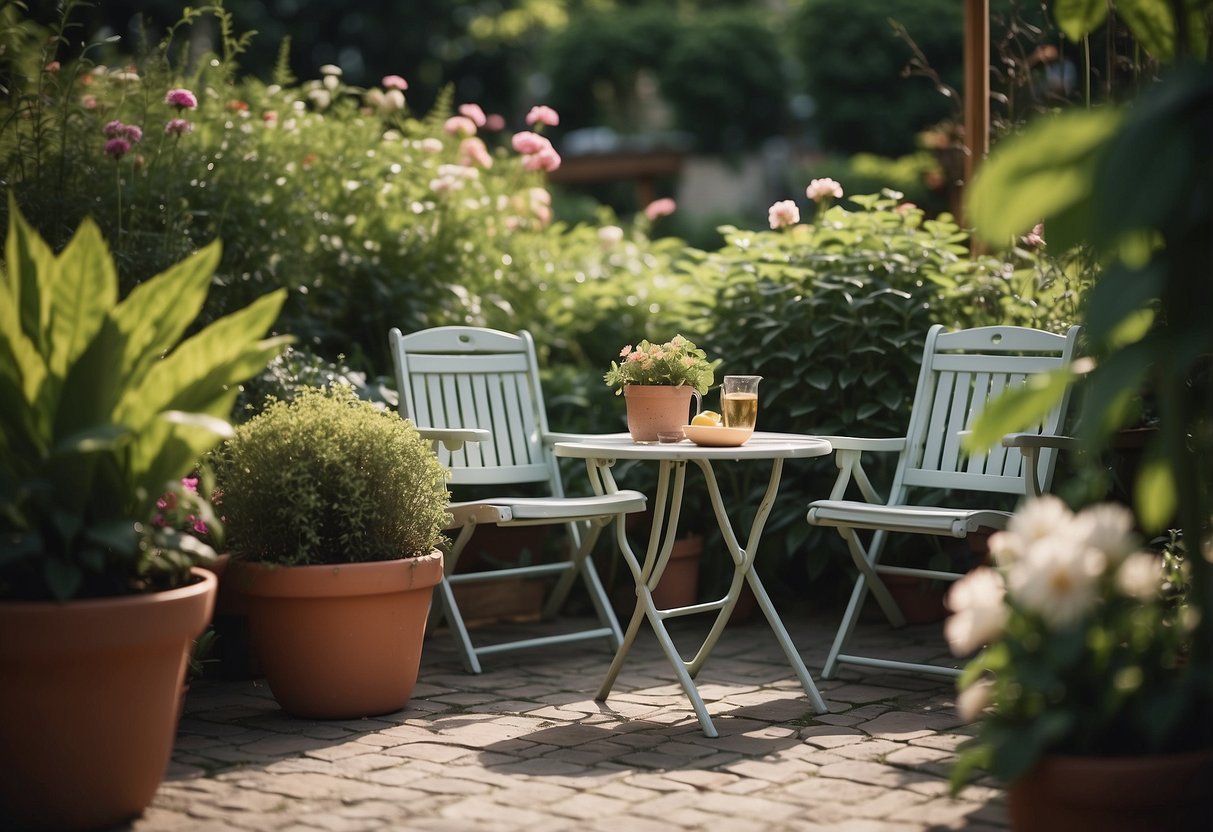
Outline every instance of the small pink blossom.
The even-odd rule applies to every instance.
[[[514,150],[522,154],[535,154],[552,147],[550,141],[544,137],[533,132],[524,131],[514,134],[511,142]]]
[[[478,127],[484,127],[487,121],[487,118],[483,110],[479,105],[473,103],[469,103],[458,106],[458,113],[470,119]]]
[[[84,95],[81,99],[81,105],[87,110],[95,110],[98,106],[98,101],[96,97],[92,95]]]
[[[465,165],[476,165],[485,169],[492,168],[493,160],[484,142],[479,137],[466,137],[461,142],[459,150],[460,162]]]
[[[646,206],[644,210],[645,215],[650,222],[654,221],[659,218],[673,214],[677,208],[676,202],[670,198],[662,198],[653,201]]]
[[[188,109],[196,109],[198,105],[197,99],[194,93],[187,89],[181,88],[169,90],[166,94],[165,99],[165,103],[175,107],[179,110]]]
[[[785,200],[774,203],[769,209],[768,216],[770,228],[774,230],[794,225],[800,221],[800,212],[795,202],[791,200]]]
[[[140,142],[143,137],[143,131],[139,126],[133,125],[124,125],[123,130],[123,137],[124,137],[133,144]]]
[[[445,121],[443,130],[447,133],[453,135],[474,136],[477,131],[477,127],[474,121],[465,116],[452,116]]]
[[[102,129],[103,134],[109,138],[124,136],[125,126],[120,120],[113,120],[104,125]]]
[[[59,61],[51,61],[45,65],[44,70],[50,74],[56,74],[60,73],[61,65]]]
[[[116,137],[108,140],[105,145],[104,150],[105,154],[112,157],[117,160],[125,156],[131,150],[131,144],[126,138]]]
[[[385,89],[391,89],[403,91],[408,89],[407,81],[400,75],[393,74],[382,77],[381,84]]]
[[[559,123],[559,114],[553,109],[545,105],[538,105],[531,108],[526,118],[527,125],[533,125],[537,124],[549,126],[557,126]]]
[[[506,128],[506,122],[504,116],[494,113],[486,116],[485,129],[496,133]]]
[[[529,171],[537,171],[552,172],[560,167],[562,160],[559,154],[550,146],[549,146],[536,153],[523,156],[523,167]]]
[[[630,344],[623,347],[620,352],[620,357],[627,358],[632,352],[633,348]]]
[[[187,119],[175,118],[168,121],[165,126],[164,131],[166,135],[175,136],[180,136],[192,132],[192,125]]]
[[[276,111],[266,111],[262,116],[263,121],[271,125],[276,123],[279,117]]]
[[[806,189],[806,196],[815,202],[821,203],[824,199],[831,197],[838,199],[842,198],[843,194],[843,190],[840,184],[831,178],[813,179]]]

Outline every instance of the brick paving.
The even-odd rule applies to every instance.
[[[314,721],[290,718],[278,710],[263,680],[196,681],[188,695],[169,773],[145,816],[122,828],[140,832],[247,830],[358,832],[363,830],[644,832],[810,830],[991,830],[1007,828],[1002,791],[988,781],[969,786],[957,800],[948,795],[946,778],[954,749],[967,732],[956,715],[951,682],[902,674],[845,670],[832,682],[818,678],[835,622],[823,616],[789,613],[784,619],[831,710],[815,716],[763,619],[728,629],[697,680],[721,736],[706,739],[652,634],[642,633],[606,703],[593,700],[611,657],[606,647],[583,645],[488,657],[482,675],[465,674],[444,630],[428,636],[418,686],[407,709],[378,718],[346,721]],[[944,653],[937,625],[894,631],[873,620],[858,633],[869,647],[885,641],[922,660]],[[692,650],[699,624],[687,619],[672,625],[676,643]]]

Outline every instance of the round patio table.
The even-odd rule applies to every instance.
[[[638,602],[626,632],[596,698],[605,701],[643,622],[647,619],[691,704],[706,737],[719,736],[694,680],[720,636],[736,604],[744,581],[749,587],[817,714],[827,712],[827,707],[753,567],[763,528],[775,501],[785,459],[828,456],[833,448],[825,439],[792,434],[757,432],[740,447],[702,447],[685,440],[675,443],[636,444],[628,434],[614,434],[557,442],[553,447],[556,457],[584,459],[593,490],[600,495],[619,491],[611,470],[617,459],[632,459],[659,463],[659,474],[654,503],[654,520],[643,560],[637,557],[628,540],[622,523],[615,523],[618,547],[634,578]],[[690,606],[663,610],[656,607],[651,595],[667,565],[677,529],[688,462],[696,465],[703,472],[713,511],[734,566],[730,587],[721,599]],[[713,462],[769,460],[771,468],[768,484],[758,506],[743,549],[728,517],[730,507],[725,506],[713,469]],[[677,650],[664,624],[668,618],[710,612],[717,614],[714,623],[694,657],[687,662]]]

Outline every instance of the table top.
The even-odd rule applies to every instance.
[[[711,447],[699,446],[686,439],[676,443],[637,443],[626,433],[579,437],[573,441],[559,441],[553,445],[553,452],[557,457],[586,458],[673,460],[715,459],[728,460],[824,457],[832,452],[832,447],[827,440],[813,436],[758,431],[745,444],[737,447]]]

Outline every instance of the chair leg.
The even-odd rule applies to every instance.
[[[443,615],[447,620],[464,665],[468,672],[475,674],[481,673],[481,667],[467,629],[455,598],[452,586],[444,577],[439,586],[439,591]]]
[[[826,660],[821,677],[827,680],[833,679],[838,668],[839,661],[838,657],[844,646],[851,636],[857,623],[859,614],[867,594],[867,588],[865,578],[861,574],[856,580],[849,602]]]

